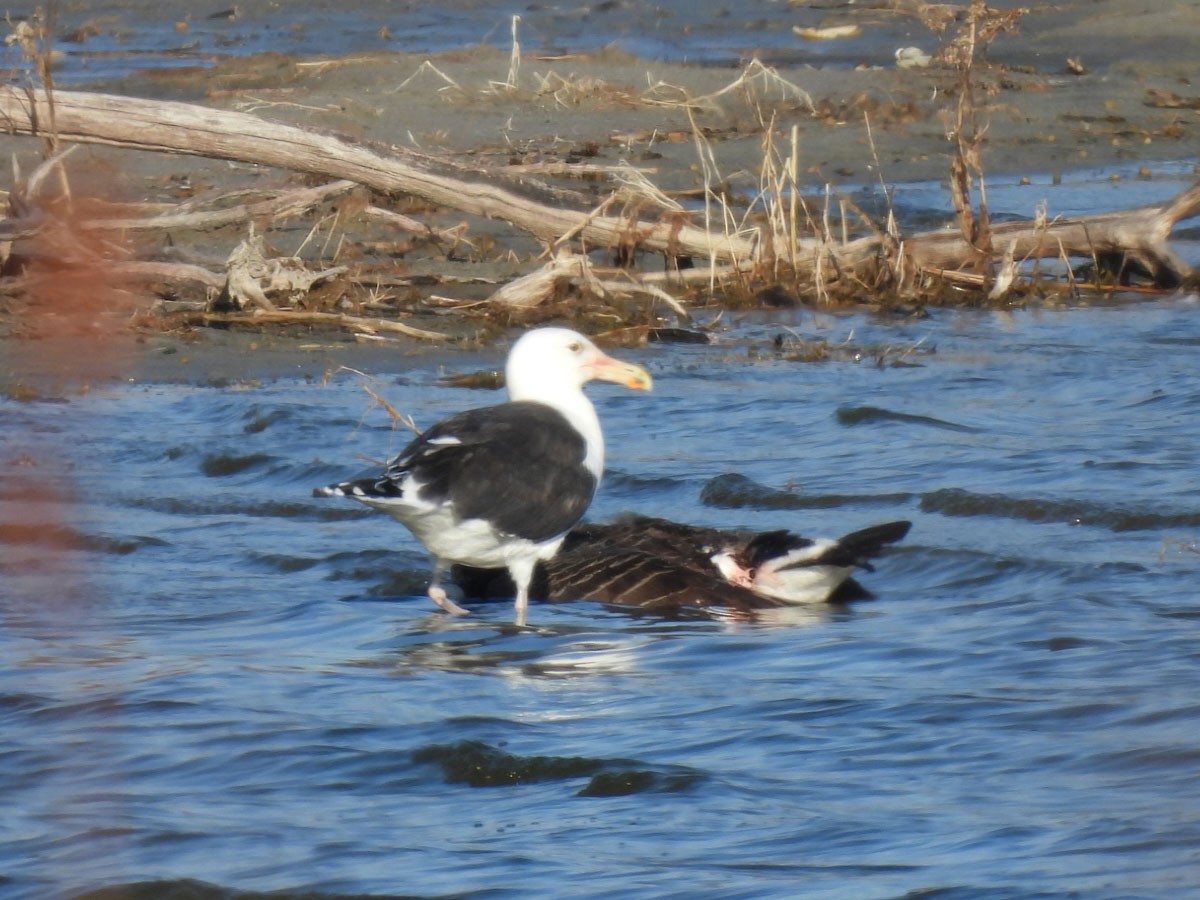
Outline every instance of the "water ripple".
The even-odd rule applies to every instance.
[[[772,488],[758,483],[740,473],[726,473],[709,479],[704,485],[700,494],[700,501],[706,505],[724,508],[751,507],[761,509],[826,509],[854,505],[898,504],[908,501],[912,496],[907,493],[887,493],[858,495],[836,494],[808,494]]]
[[[975,433],[977,429],[929,416],[898,412],[874,406],[842,406],[837,409],[835,414],[838,424],[850,426],[880,422],[897,422],[924,426],[966,433]]]
[[[1104,527],[1116,532],[1200,526],[1200,512],[1169,513],[1109,506],[1085,499],[1057,500],[979,493],[957,488],[945,488],[922,495],[920,503],[921,510],[951,516],[993,516],[1020,519],[1032,522],[1056,522]]]
[[[360,506],[292,501],[256,501],[245,496],[214,499],[200,499],[181,497],[164,497],[143,496],[123,498],[123,502],[127,507],[142,509],[184,517],[207,516],[244,516],[270,518],[336,521],[358,520],[373,517],[371,511]]]
[[[0,524],[0,543],[19,545],[40,545],[61,550],[81,550],[104,554],[124,555],[133,553],[145,547],[167,547],[169,543],[157,537],[145,536],[118,537],[85,533],[69,527],[46,524]]]

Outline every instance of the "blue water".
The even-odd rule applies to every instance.
[[[1200,612],[1196,446],[1200,320],[1194,295],[1140,304],[1006,312],[938,311],[923,320],[801,314],[736,320],[713,347],[660,346],[623,352],[654,372],[653,394],[592,387],[609,439],[609,473],[592,513],[602,519],[627,508],[692,522],[832,534],[899,517],[915,521],[910,537],[862,579],[879,597],[848,612],[814,613],[781,624],[662,620],[586,603],[532,607],[529,629],[514,629],[506,603],[454,621],[423,598],[424,555],[398,524],[308,493],[406,441],[350,374],[321,378],[336,349],[291,377],[230,385],[109,382],[55,402],[0,400],[0,797],[0,897],[56,898],[145,881],[163,881],[145,896],[227,897],[216,888],[297,896],[881,897],[1180,897],[1199,880]],[[421,425],[495,395],[439,386],[433,360],[402,355],[375,372],[378,390]],[[819,365],[774,354],[778,334],[858,347]],[[733,471],[762,485],[757,505],[711,489]],[[496,364],[500,347],[455,358],[460,371]]]

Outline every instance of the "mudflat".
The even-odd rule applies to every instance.
[[[435,54],[369,51],[313,56],[271,53],[223,57],[216,64],[147,69],[94,89],[253,111],[267,119],[319,128],[362,139],[449,153],[481,153],[536,147],[550,153],[585,147],[597,162],[640,161],[648,147],[656,153],[655,180],[667,189],[697,185],[700,166],[692,140],[679,137],[697,125],[712,132],[716,169],[729,177],[757,165],[764,128],[800,130],[802,166],[815,184],[873,180],[906,181],[944,177],[955,75],[937,63],[937,51],[956,30],[933,33],[912,9],[938,4],[859,4],[792,3],[797,32],[832,36],[822,41],[778,34],[770,47],[755,48],[753,26],[698,5],[687,22],[678,13],[672,21],[680,30],[745,30],[738,62],[691,64],[634,57],[618,49],[552,55],[521,45],[523,32],[537,47],[538,11],[527,12],[516,30],[520,59],[514,67],[507,34],[491,34],[491,44]],[[989,173],[1020,175],[1123,162],[1195,157],[1200,85],[1194,85],[1194,49],[1200,41],[1200,5],[1180,0],[1152,5],[1126,0],[1078,0],[1030,8],[1013,29],[992,39],[981,59],[998,67],[978,99],[988,130],[985,161]],[[139,11],[121,3],[125,20],[188,21],[191,5],[167,2]],[[286,27],[292,13],[271,4],[242,4],[237,9],[263,29]],[[935,55],[930,66],[899,68],[895,53],[908,46]],[[175,159],[173,167],[185,173],[192,161]],[[767,71],[745,65],[756,57]]]

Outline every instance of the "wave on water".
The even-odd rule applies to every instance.
[[[764,509],[821,509],[863,504],[898,504],[910,501],[914,495],[904,492],[881,494],[848,495],[844,494],[809,494],[774,488],[761,484],[739,473],[725,473],[708,480],[700,492],[700,501],[707,506],[723,508],[739,508],[748,507]]]
[[[1162,511],[1126,506],[1110,505],[1083,498],[1057,499],[1012,496],[994,493],[976,492],[959,488],[944,488],[921,494],[899,492],[883,494],[810,494],[767,486],[739,473],[724,473],[705,482],[700,494],[700,501],[707,506],[723,508],[794,509],[822,509],[864,504],[905,503],[918,498],[921,511],[957,517],[987,516],[1018,519],[1031,522],[1053,522],[1097,526],[1116,532],[1200,527],[1200,511]]]
[[[169,543],[159,538],[142,535],[122,538],[104,535],[89,534],[67,526],[44,524],[5,523],[0,525],[0,544],[19,545],[48,545],[60,550],[75,550],[117,555],[127,555],[147,546],[166,547]]]
[[[217,454],[205,457],[201,464],[201,472],[208,477],[225,477],[260,468],[276,460],[271,455],[260,453],[250,454]]]
[[[234,496],[222,499],[201,500],[170,497],[129,497],[124,502],[128,507],[166,514],[187,517],[210,516],[244,516],[254,518],[273,518],[324,521],[342,521],[368,518],[374,514],[370,509],[356,505],[323,505],[305,502],[251,500],[245,497]]]
[[[949,516],[990,516],[1018,519],[1033,522],[1056,522],[1104,527],[1116,532],[1200,526],[1200,512],[1180,512],[1166,513],[1142,509],[1106,505],[1085,499],[1054,500],[1042,498],[1016,497],[1000,494],[980,493],[958,488],[945,488],[922,495],[920,503],[921,511],[938,513]]]
[[[926,426],[941,429],[966,433],[975,433],[977,429],[933,417],[894,411],[874,406],[841,406],[836,411],[836,419],[839,424],[850,426],[873,423],[883,421],[889,421]]]

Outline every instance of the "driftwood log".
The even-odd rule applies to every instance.
[[[50,99],[44,92],[0,87],[0,121],[13,134],[49,135],[52,128],[59,141],[97,143],[137,149],[176,152],[277,167],[351,181],[384,193],[409,194],[470,214],[504,220],[548,242],[575,231],[595,245],[607,246],[630,240],[630,223],[624,218],[600,215],[589,218],[578,194],[551,189],[531,180],[438,160],[403,148],[391,147],[384,153],[332,136],[267,121],[251,114],[216,110],[191,104],[56,90]],[[731,240],[683,222],[638,223],[635,242],[650,249],[671,251],[708,258],[750,257],[754,248],[749,240]]]
[[[408,194],[464,213],[504,220],[552,246],[577,238],[589,246],[632,247],[707,261],[713,268],[688,271],[689,280],[745,271],[785,259],[797,277],[874,279],[883,265],[901,285],[923,275],[948,275],[973,268],[979,255],[961,235],[945,229],[897,238],[878,232],[841,242],[828,236],[769,233],[733,234],[705,230],[679,209],[639,209],[638,218],[610,213],[611,202],[590,209],[584,197],[498,168],[472,167],[394,147],[376,149],[322,133],[271,122],[250,114],[216,110],[196,105],[81,92],[28,90],[0,87],[0,118],[11,133],[50,136],[64,142],[81,142],[204,156],[283,168],[334,179],[333,183],[292,199],[298,207],[329,197],[355,183],[385,194]],[[1200,213],[1199,183],[1167,204],[1083,218],[1010,223],[993,227],[993,246],[1014,264],[1042,258],[1084,259],[1116,269],[1137,266],[1163,288],[1196,282],[1196,272],[1170,249],[1167,239],[1176,223]],[[113,228],[166,227],[180,223],[177,216],[163,215],[136,222],[110,221]],[[975,273],[984,288],[993,284],[993,272]],[[248,215],[260,210],[224,212],[223,223],[236,214]],[[91,221],[87,227],[104,228],[105,221]],[[5,228],[19,232],[19,223],[9,222]]]
[[[1061,218],[1042,223],[1011,222],[991,225],[992,239],[995,248],[1016,259],[1077,258],[1090,259],[1098,266],[1113,269],[1140,267],[1159,287],[1173,288],[1196,280],[1197,272],[1172,250],[1167,241],[1176,223],[1200,214],[1200,186],[1199,182],[1165,204],[1107,213],[1076,219]],[[906,241],[906,248],[914,264],[921,269],[930,271],[959,268],[969,256],[970,247],[958,233],[921,233]]]

